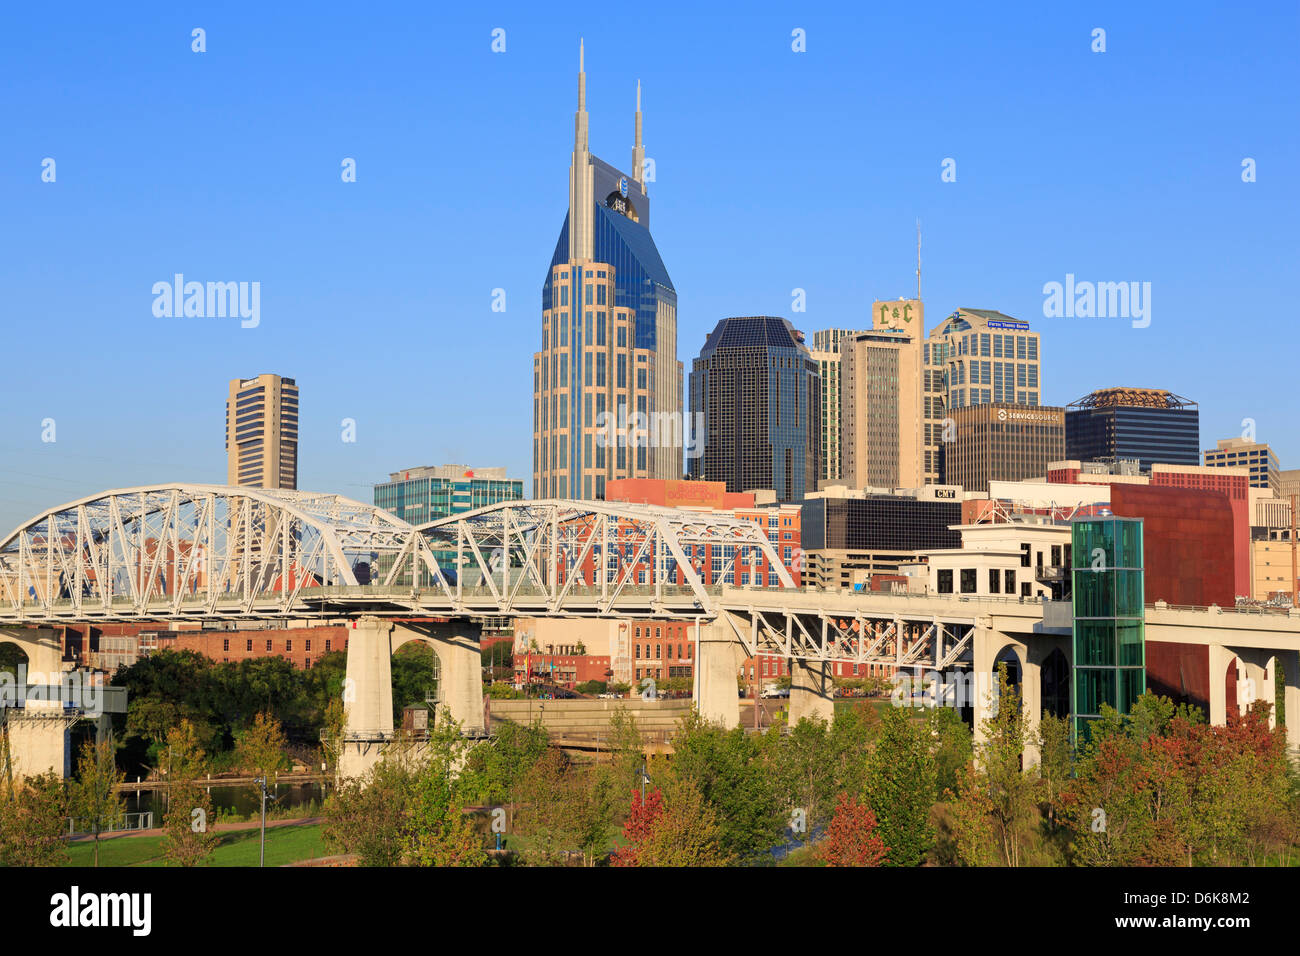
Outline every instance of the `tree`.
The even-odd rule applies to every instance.
[[[889,848],[887,866],[915,866],[920,864],[933,842],[933,831],[929,817],[935,794],[935,773],[933,757],[922,731],[912,724],[902,708],[889,708],[882,715],[881,736],[868,762],[866,785],[867,802],[876,810],[881,837]]]
[[[610,858],[613,866],[637,866],[641,847],[647,843],[653,833],[655,825],[664,812],[662,795],[659,789],[655,788],[642,799],[640,791],[635,788],[632,792],[631,806],[622,832],[627,843]]]
[[[715,867],[728,865],[734,860],[724,847],[725,834],[719,811],[707,801],[691,781],[673,778],[670,774],[659,774],[667,779],[661,793],[656,790],[655,797],[662,797],[662,808],[656,808],[651,797],[647,797],[646,806],[640,811],[635,832],[641,838],[620,851],[619,865],[674,867]],[[634,797],[634,816],[638,813]]]
[[[1061,809],[1061,798],[1071,779],[1073,762],[1070,723],[1069,718],[1059,718],[1047,713],[1041,718],[1038,730],[1040,799],[1044,809],[1049,830],[1054,832],[1057,828]]]
[[[94,837],[94,865],[98,867],[98,852],[101,831],[119,822],[124,814],[124,802],[117,789],[124,779],[124,774],[116,768],[115,750],[110,737],[100,742],[86,740],[81,749],[78,764],[78,776],[69,789],[69,806],[73,817],[91,826]]]
[[[494,739],[488,745],[475,747],[469,753],[460,776],[459,785],[468,800],[486,805],[503,804],[510,800],[519,781],[547,749],[549,736],[539,722],[529,726],[506,720],[497,727]]]
[[[1034,779],[1022,769],[1028,732],[1020,691],[1009,682],[1006,665],[999,663],[998,707],[996,713],[983,721],[981,727],[985,740],[978,746],[979,770],[989,795],[993,824],[999,846],[1001,863],[1007,866],[1020,866],[1024,848],[1039,820]]]
[[[957,789],[962,770],[973,758],[972,734],[956,709],[949,707],[937,707],[928,713],[927,724],[931,740],[931,749],[934,759],[936,793]]]
[[[57,866],[66,862],[67,802],[63,782],[58,774],[51,772],[17,782],[12,781],[6,776],[0,778],[0,867],[36,867]],[[7,739],[7,734],[0,734],[0,741]]]
[[[782,841],[787,822],[781,797],[755,740],[738,727],[728,731],[709,723],[694,712],[683,719],[673,742],[674,754],[670,767],[661,774],[682,781],[698,792],[702,801],[716,809],[716,820],[721,832],[721,851],[726,857],[750,863],[767,857],[771,850]],[[665,802],[671,805],[669,788],[664,786]],[[688,794],[682,800],[694,800]]]
[[[207,773],[206,753],[199,744],[193,723],[184,719],[167,737],[170,759],[170,766],[167,795],[168,804],[164,819],[163,851],[168,860],[177,865],[187,867],[197,865],[209,856],[220,839],[210,831],[208,822],[214,816],[210,794],[196,782]]]
[[[268,712],[262,712],[257,714],[251,726],[237,737],[235,760],[241,769],[265,778],[268,785],[272,785],[287,762],[285,751],[287,744],[280,722]]]
[[[840,792],[837,805],[826,835],[817,845],[817,857],[829,866],[881,866],[886,857],[887,847],[879,835],[876,816],[869,806],[860,804],[846,793]]]

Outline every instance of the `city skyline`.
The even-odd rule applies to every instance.
[[[802,331],[866,327],[870,301],[912,291],[914,219],[924,221],[924,301],[936,318],[970,305],[1028,320],[1044,339],[1043,404],[1062,405],[1097,388],[1125,385],[1165,388],[1201,403],[1201,446],[1238,435],[1247,418],[1288,468],[1300,455],[1283,377],[1255,374],[1261,347],[1285,339],[1286,270],[1296,243],[1285,227],[1295,206],[1295,132],[1270,117],[1297,68],[1283,57],[1287,30],[1249,32],[1256,57],[1248,73],[1220,53],[1244,27],[1194,6],[1174,29],[1209,42],[1200,76],[1159,76],[1168,64],[1145,14],[1112,8],[1083,21],[1057,12],[1030,27],[997,18],[994,48],[1045,79],[1058,66],[1084,89],[1028,91],[1001,65],[962,90],[923,75],[959,47],[894,13],[895,55],[917,69],[851,78],[860,51],[836,35],[837,18],[760,15],[725,36],[662,28],[645,42],[672,42],[685,76],[652,57],[621,54],[612,29],[563,19],[545,24],[517,12],[503,17],[508,50],[493,55],[490,23],[453,22],[446,64],[390,48],[391,66],[334,105],[325,81],[311,95],[290,90],[281,71],[329,69],[330,51],[377,39],[337,29],[267,16],[269,37],[306,32],[325,47],[314,56],[250,48],[237,16],[208,23],[208,52],[189,51],[189,21],[136,22],[89,14],[80,28],[107,40],[83,63],[43,34],[2,68],[30,98],[14,104],[13,140],[0,188],[22,230],[5,234],[13,324],[16,353],[39,355],[42,337],[88,345],[57,357],[61,388],[50,388],[48,362],[21,364],[8,380],[0,518],[11,526],[52,505],[109,488],[176,480],[219,482],[223,460],[215,398],[231,375],[264,370],[294,377],[313,397],[303,410],[298,485],[364,500],[392,467],[409,460],[478,460],[529,476],[529,425],[522,384],[536,330],[536,276],[553,236],[572,98],[572,49],[584,35],[597,124],[592,152],[627,149],[626,115],[637,76],[644,81],[647,156],[656,160],[656,231],[681,297],[678,361],[688,361],[720,318],[743,314],[781,315]],[[261,282],[261,320],[162,317],[151,312],[151,286],[180,272],[201,282]],[[1068,280],[1153,282],[1152,321],[1044,317],[1043,284]],[[431,138],[396,134],[408,109],[438,113],[426,127],[485,137],[475,169]],[[138,146],[180,104],[193,104],[221,133],[175,137],[165,158]],[[872,137],[827,126],[837,104],[879,131],[892,148],[869,153]],[[965,98],[1004,104],[994,132],[957,115]],[[1167,144],[1192,120],[1210,147],[1169,155]],[[57,64],[67,88],[34,90],[41,57]],[[1073,115],[1102,116],[1095,142],[1071,140]],[[904,115],[930,119],[908,143],[891,132]],[[1119,115],[1137,91],[1156,112],[1137,120]],[[1092,18],[1108,26],[1110,50],[1089,51]],[[440,97],[438,81],[473,77],[461,99]],[[140,93],[160,73],[180,76],[172,90]],[[1242,157],[1259,160],[1259,182],[1241,182]],[[812,230],[827,240],[806,251],[789,239]],[[339,180],[340,161],[356,158],[357,183]],[[823,94],[830,98],[809,113],[782,110]],[[792,28],[807,29],[807,53],[790,50]],[[41,182],[43,157],[58,161],[56,182]],[[1259,87],[1238,100],[1218,91],[1235,84]],[[956,158],[957,182],[940,180],[947,157]],[[745,123],[760,131],[756,142],[736,143]],[[493,289],[505,290],[506,312],[492,312]],[[698,101],[726,103],[726,113],[697,110]],[[794,289],[805,291],[806,312],[792,311]],[[354,421],[356,442],[343,440],[344,419]]]

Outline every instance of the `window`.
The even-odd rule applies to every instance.
[[[326,638],[325,643],[325,649],[326,653],[331,651],[331,640]]]
[[[993,568],[988,569],[989,590],[991,594],[997,594],[1001,592],[1000,583],[1000,574],[999,569]]]
[[[1005,569],[1004,574],[1004,592],[1009,595],[1015,594],[1016,580],[1016,573],[1014,569]]]
[[[977,570],[973,568],[961,569],[960,578],[961,593],[966,594],[972,594],[977,592]]]
[[[272,642],[269,638],[266,642],[266,651],[269,652],[272,650]]]
[[[285,644],[285,649],[287,653],[292,651],[292,639],[286,639]]]
[[[937,572],[937,587],[938,593],[945,594],[949,594],[953,593],[953,569],[939,569]]]
[[[641,659],[641,646],[639,643],[635,645],[635,659]]]
[[[1021,543],[1020,548],[1022,553],[1021,558],[1021,567],[1027,568],[1030,567],[1030,553],[1031,547],[1029,543]]]
[[[246,652],[252,652],[253,648],[253,643],[252,639],[248,639],[246,643]]]
[[[311,647],[311,640],[306,638],[305,645],[305,651],[310,652],[312,648]]]

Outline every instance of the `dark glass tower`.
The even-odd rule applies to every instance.
[[[820,463],[820,376],[802,335],[783,318],[762,316],[729,318],[720,321],[708,338],[690,373],[690,410],[700,422],[702,455],[689,461],[692,478],[726,482],[728,492],[774,488],[779,501],[799,501],[809,492],[816,490]]]
[[[1065,458],[1079,461],[1137,459],[1143,471],[1148,471],[1153,463],[1189,465],[1200,465],[1199,413],[1196,403],[1164,390],[1135,388],[1111,388],[1095,391],[1067,407],[1065,421]]]

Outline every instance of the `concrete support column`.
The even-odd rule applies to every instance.
[[[981,726],[989,718],[991,705],[995,697],[996,688],[991,677],[994,667],[994,661],[1003,644],[1003,635],[993,633],[988,618],[979,618],[974,626],[972,640],[972,664],[973,672],[971,676],[973,705],[973,742],[977,746],[986,740]]]
[[[719,620],[700,627],[699,656],[696,665],[699,669],[699,696],[696,702],[697,710],[704,719],[730,729],[739,726],[740,719],[737,674],[742,658],[740,646],[727,624]]]
[[[1210,644],[1208,648],[1209,694],[1209,724],[1216,726],[1226,725],[1227,715],[1227,704],[1225,686],[1225,680],[1228,668],[1236,655],[1224,645]]]
[[[426,634],[438,655],[440,666],[439,693],[439,710],[446,709],[453,720],[460,724],[462,733],[469,735],[481,735],[487,732],[484,714],[480,641],[481,624],[469,621],[458,621],[453,623],[433,625]],[[398,647],[404,640],[394,641]]]
[[[14,628],[0,630],[0,642],[17,644],[27,657],[26,670],[19,673],[19,685],[13,690],[22,696],[24,708],[10,710],[7,720],[11,768],[16,779],[53,772],[63,777],[70,776],[71,760],[68,731],[71,721],[64,716],[63,704],[57,692],[49,689],[62,681],[62,646],[59,632],[51,628]],[[33,697],[27,689],[33,686],[42,688]]]
[[[1024,718],[1025,736],[1025,747],[1023,760],[1025,768],[1039,764],[1042,760],[1038,743],[1042,705],[1041,665],[1045,650],[1050,653],[1050,648],[1043,648],[1040,644],[1033,647],[1016,647],[1021,661],[1021,699]]]
[[[830,664],[826,662],[814,662],[791,660],[791,686],[788,724],[793,727],[803,718],[819,718],[829,725],[833,720],[833,682]]]
[[[1257,701],[1266,701],[1270,706],[1270,728],[1276,727],[1276,711],[1274,706],[1276,694],[1271,663],[1273,653],[1268,650],[1252,649],[1238,649],[1238,657],[1242,661],[1241,672],[1242,677],[1238,683],[1238,712],[1244,716]]]
[[[391,664],[393,623],[371,618],[360,618],[348,634],[346,679],[344,691],[345,711],[345,734],[393,732]]]
[[[1276,652],[1276,666],[1282,666],[1284,675],[1284,704],[1286,733],[1288,746],[1294,752],[1300,751],[1300,651],[1289,650]]]

